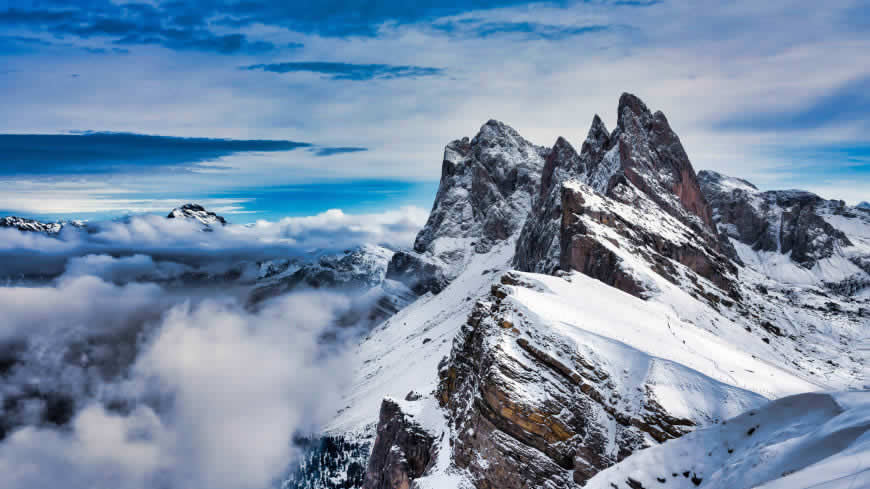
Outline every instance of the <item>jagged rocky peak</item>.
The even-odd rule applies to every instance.
[[[452,142],[445,148],[440,185],[429,221],[415,240],[414,249],[419,253],[434,251],[436,241],[441,238],[465,238],[475,241],[474,248],[483,253],[495,242],[507,239],[521,223],[511,211],[526,210],[530,207],[531,197],[537,189],[546,149],[535,145],[521,137],[514,129],[499,121],[491,120],[482,126],[478,134],[470,141],[466,138]]]
[[[167,218],[173,218],[194,219],[205,225],[210,226],[216,224],[226,225],[227,222],[225,218],[205,209],[203,206],[195,203],[186,203],[180,207],[173,209],[167,216]]]
[[[605,154],[590,162],[590,177],[596,190],[609,195],[623,177],[653,199],[667,211],[689,224],[696,219],[709,229],[713,228],[711,209],[701,193],[693,167],[678,137],[671,128],[664,114],[660,111],[652,113],[640,99],[632,94],[624,93],[619,99],[617,127],[610,136]]]
[[[561,183],[586,176],[586,164],[566,139],[559,137],[547,157],[543,171],[540,191],[522,231],[517,243],[517,249],[514,260],[515,266],[521,270],[545,273],[551,273],[559,268],[560,254],[560,242],[559,238],[562,209],[561,204]]]
[[[860,218],[842,201],[824,199],[810,192],[799,190],[762,191],[746,180],[730,177],[711,171],[701,171],[698,176],[703,191],[708,201],[712,204],[714,220],[719,229],[729,237],[758,251],[777,252],[788,255],[793,261],[806,268],[813,268],[819,260],[831,257],[839,248],[852,246],[851,242],[846,234],[828,222],[830,216],[839,216],[844,219],[855,219]]]
[[[471,139],[465,138],[451,142],[445,148],[439,189],[427,223],[417,235],[412,251],[396,253],[388,271],[388,278],[402,281],[418,293],[437,292],[459,273],[473,254],[489,252],[495,245],[511,238],[521,229],[530,211],[534,197],[538,194],[547,149],[533,144],[525,139],[514,129],[499,121],[491,120],[482,126],[477,135]]]
[[[623,94],[619,103],[618,127],[610,134],[599,116],[595,115],[579,155],[565,139],[559,138],[549,154],[542,175],[541,190],[518,241],[514,264],[519,270],[553,274],[557,270],[577,270],[639,297],[648,297],[648,292],[636,273],[625,266],[620,254],[627,249],[645,261],[659,274],[675,282],[680,280],[679,264],[711,281],[727,294],[731,294],[736,270],[727,260],[735,252],[714,232],[710,207],[702,195],[693,168],[677,138],[661,113],[652,113],[641,100],[631,94]]]

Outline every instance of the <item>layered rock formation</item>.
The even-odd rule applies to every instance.
[[[863,265],[863,250],[870,250],[870,213],[831,201],[819,202],[803,193],[784,192],[772,200],[789,204],[778,215],[792,261],[812,256],[823,270],[817,276],[848,278],[819,288],[824,282],[791,282],[771,272],[783,268],[778,260],[768,269],[764,257],[745,254],[770,228],[752,202],[758,189],[742,194],[721,193],[704,172],[698,176],[662,112],[652,113],[638,98],[626,93],[620,98],[617,128],[610,133],[596,115],[579,153],[562,137],[548,151],[535,147],[499,123],[487,123],[477,138],[448,144],[434,211],[411,252],[395,254],[388,272],[422,292],[441,292],[422,298],[377,329],[361,344],[358,387],[350,398],[358,402],[382,391],[392,396],[418,378],[427,427],[415,426],[419,444],[401,442],[409,422],[392,403],[382,405],[368,487],[435,487],[448,478],[455,486],[480,488],[577,487],[634,453],[753,408],[770,398],[824,388],[860,387],[865,354],[852,351],[849,340],[866,328]],[[427,465],[420,473],[389,453],[406,453],[415,446],[416,467]],[[697,486],[708,476],[687,474],[667,476]],[[618,487],[643,487],[638,480],[622,477]],[[436,373],[418,370],[443,356]],[[539,184],[529,180],[533,168],[540,168]],[[364,419],[357,410],[348,420]],[[503,252],[514,245],[512,259]],[[504,210],[528,211],[512,216]]]
[[[661,112],[651,113],[644,103],[632,95],[623,93],[619,103],[617,128],[610,134],[597,114],[578,155],[567,140],[559,138],[549,154],[542,175],[541,190],[518,241],[515,265],[519,270],[552,273],[557,270],[577,270],[638,296],[645,295],[642,279],[626,268],[612,245],[600,240],[600,233],[592,232],[586,221],[612,228],[649,262],[655,263],[658,272],[676,283],[681,279],[674,267],[681,265],[714,284],[728,295],[736,295],[734,284],[736,269],[727,258],[733,254],[728,242],[723,243],[713,227],[711,208],[702,194],[692,166],[678,138]],[[595,209],[585,220],[586,202],[594,192],[607,198],[591,197],[612,210],[602,213]],[[627,216],[633,210],[643,209],[645,215]]]

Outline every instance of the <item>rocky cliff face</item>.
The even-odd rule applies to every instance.
[[[776,252],[788,255],[792,260],[806,268],[812,268],[818,260],[831,257],[836,249],[852,245],[847,236],[824,219],[823,214],[849,214],[849,210],[843,201],[827,201],[812,193],[796,190],[762,192],[753,185],[745,180],[728,177],[712,171],[702,171],[699,176],[703,191],[714,208],[714,221],[727,236],[747,245],[755,250]]]
[[[386,277],[402,281],[418,293],[438,292],[451,280],[458,275],[474,254],[486,253],[497,243],[507,240],[521,229],[540,185],[540,178],[547,150],[524,139],[512,128],[498,121],[489,120],[472,140],[466,138],[452,142],[445,147],[440,185],[432,211],[426,224],[417,237],[412,251],[398,252],[391,262]]]
[[[676,283],[681,280],[675,267],[684,266],[731,295],[736,294],[733,281],[737,271],[728,258],[733,254],[729,244],[722,241],[713,228],[711,208],[702,194],[692,166],[676,135],[661,112],[651,113],[644,103],[632,95],[623,93],[619,103],[618,127],[610,134],[597,114],[578,155],[566,140],[559,138],[548,156],[542,175],[541,189],[518,241],[514,263],[519,270],[552,273],[556,270],[577,270],[640,297],[646,293],[638,275],[626,269],[624,261],[612,248],[616,241],[602,242],[600,233],[592,232],[583,217],[587,207],[583,195],[601,194],[592,198],[595,202],[613,203],[612,210],[601,213],[599,208],[587,216],[594,223],[612,228],[663,275]],[[632,208],[645,210],[648,214],[629,217]]]
[[[419,478],[429,467],[435,456],[434,438],[403,412],[398,402],[391,399],[385,399],[381,406],[376,438],[369,459],[363,489],[409,489],[413,480]]]

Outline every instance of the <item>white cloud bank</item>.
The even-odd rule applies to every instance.
[[[67,427],[60,429],[38,419],[39,413],[3,412],[2,416],[16,416],[23,426],[13,426],[0,444],[0,469],[7,489],[42,487],[134,489],[155,487],[172,488],[258,489],[267,487],[282,475],[294,456],[293,434],[314,429],[333,408],[346,371],[341,353],[322,344],[323,334],[331,328],[335,317],[349,307],[348,298],[328,293],[300,293],[271,302],[258,313],[247,312],[229,297],[196,302],[173,300],[155,285],[113,285],[87,275],[63,281],[55,286],[34,288],[16,287],[0,289],[0,303],[4,309],[19,303],[14,315],[6,316],[3,332],[29,342],[18,363],[5,373],[0,398],[19,401],[20,411],[45,410],[41,403],[53,389],[73,398],[75,411]],[[120,341],[132,342],[139,351],[132,363],[111,376],[93,372],[100,360],[99,349],[114,346]],[[41,316],[58,329],[62,320],[90,327],[58,335],[56,329],[26,330]],[[133,324],[138,333],[131,336],[117,335],[131,327],[129,318],[147,302],[160,317]],[[47,312],[38,317],[23,313],[38,304]],[[20,400],[34,390],[43,394]],[[46,349],[58,353],[44,356]]]
[[[136,216],[124,221],[110,221],[92,224],[87,232],[67,226],[57,237],[0,227],[0,277],[33,276],[55,276],[68,269],[75,273],[88,273],[112,280],[133,279],[139,274],[148,279],[161,279],[191,271],[191,267],[212,267],[212,272],[241,263],[292,257],[318,250],[341,250],[365,244],[378,244],[393,248],[409,247],[429,214],[420,208],[409,206],[397,210],[367,214],[348,214],[336,208],[310,217],[288,217],[276,222],[260,221],[250,225],[214,226],[210,232],[203,232],[203,227],[199,222],[183,219],[169,219],[155,215]],[[108,255],[127,258],[121,261],[96,258],[80,258],[88,255]]]

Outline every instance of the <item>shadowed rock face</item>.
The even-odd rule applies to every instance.
[[[590,232],[583,220],[576,218],[588,212],[584,209],[585,201],[582,193],[568,186],[562,186],[561,191],[561,204],[563,211],[561,216],[560,237],[561,248],[559,265],[562,270],[576,270],[638,297],[644,297],[645,287],[622,267],[622,259],[601,243],[594,233]],[[616,216],[600,213],[593,213],[592,218],[599,222],[616,227]]]
[[[606,132],[600,120],[594,121],[588,138],[589,148],[587,167],[589,172],[589,183],[598,191],[606,195],[612,195],[612,190],[624,178],[646,194],[668,212],[688,224],[700,224],[713,230],[712,212],[701,191],[692,165],[678,137],[670,127],[665,115],[659,111],[653,114],[641,100],[632,94],[624,93],[619,99],[617,128],[606,139],[602,136]]]
[[[560,224],[562,215],[560,186],[562,182],[585,174],[586,165],[568,141],[560,137],[548,155],[542,174],[541,187],[530,215],[525,224],[517,244],[515,263],[520,270],[544,273],[551,273],[560,267]]]
[[[572,181],[586,185],[589,193],[596,192],[615,202],[638,208],[642,199],[652,214],[667,214],[682,223],[695,238],[693,243],[673,242],[662,235],[666,230],[649,227],[639,227],[614,215],[607,217],[594,210],[592,221],[615,228],[635,245],[644,249],[645,258],[668,279],[677,282],[679,275],[671,262],[685,266],[702,277],[711,281],[728,294],[735,290],[730,277],[737,272],[728,260],[737,256],[730,244],[717,235],[713,225],[711,209],[701,192],[694,170],[678,138],[661,112],[651,113],[644,103],[633,95],[623,94],[619,102],[618,127],[610,134],[597,114],[578,155],[566,140],[559,138],[549,154],[542,175],[541,189],[518,241],[514,264],[519,270],[543,273],[574,269],[640,297],[645,295],[644,288],[621,264],[622,260],[577,217],[587,212],[582,193],[563,188],[564,183]]]
[[[418,425],[406,416],[397,402],[390,399],[384,399],[381,405],[376,439],[369,460],[363,489],[409,489],[413,480],[421,476],[434,459],[434,438]]]
[[[702,190],[713,206],[716,225],[730,237],[751,247],[755,250],[778,252],[789,255],[791,259],[809,270],[821,259],[828,258],[833,255],[835,248],[852,245],[845,234],[825,221],[821,214],[822,210],[834,214],[848,213],[844,201],[829,201],[809,192],[793,190],[763,192],[747,181],[730,177],[711,171],[702,171],[699,175]]]

